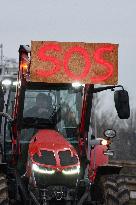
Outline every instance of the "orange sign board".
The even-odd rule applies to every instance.
[[[117,84],[118,78],[118,44],[102,43],[94,43],[72,42],[61,42],[39,41],[32,41],[31,54],[30,74],[30,78],[32,82],[36,82],[59,83],[68,83],[79,82],[83,84]]]

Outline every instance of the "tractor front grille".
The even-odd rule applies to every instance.
[[[45,150],[41,150],[40,153],[41,151],[41,156],[40,156],[36,153],[33,157],[34,161],[40,163],[41,164],[52,165],[56,165],[56,160],[54,154],[54,152]]]
[[[59,151],[58,155],[59,153],[60,162],[61,166],[65,166],[77,164],[78,163],[78,159],[77,156],[73,155],[75,156],[71,156],[71,154],[70,150],[65,150],[67,151]]]

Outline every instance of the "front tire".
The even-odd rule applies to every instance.
[[[106,177],[102,177],[101,181],[102,191],[102,200],[103,198],[102,203],[104,205],[119,205],[118,196],[117,197],[118,190],[116,182],[116,179],[114,177],[110,176]]]
[[[130,196],[129,190],[127,189],[125,179],[123,176],[118,176],[116,180],[117,180],[118,191],[118,195],[119,205],[128,205],[129,204]]]
[[[6,177],[3,173],[0,173],[0,205],[9,205],[9,204],[8,189]]]
[[[126,186],[125,180],[123,176],[115,175],[111,175],[109,176],[102,176],[100,181],[102,194],[102,205],[128,205],[130,197],[129,196],[129,192]]]

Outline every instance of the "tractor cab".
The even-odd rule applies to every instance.
[[[80,120],[81,113],[82,99],[82,91],[83,89],[81,85],[78,89],[74,87],[70,84],[66,85],[46,85],[42,83],[28,83],[23,86],[22,85],[20,98],[22,98],[19,110],[20,109],[18,117],[18,127],[20,134],[20,156],[21,162],[19,159],[17,167],[22,174],[25,173],[26,166],[28,155],[30,143],[33,138],[37,133],[39,137],[41,130],[43,135],[44,131],[45,133],[42,142],[46,144],[48,139],[50,139],[50,144],[48,141],[48,146],[52,146],[52,144],[58,139],[61,145],[63,141],[69,142],[69,147],[72,145],[76,150],[78,147],[78,132]],[[49,132],[51,133],[55,130],[54,137]],[[64,139],[58,137],[58,132]],[[47,129],[49,131],[47,135],[46,133]],[[45,148],[49,149],[46,145]],[[55,149],[55,144],[53,149]]]
[[[64,134],[65,138],[73,144],[77,144],[77,140],[74,135],[79,125],[81,113],[81,106],[78,106],[76,102],[77,102],[78,99],[79,105],[82,105],[82,87],[80,90],[76,90],[72,85],[62,86],[64,85],[59,85],[45,86],[44,84],[34,83],[33,84],[29,83],[24,88],[22,92],[22,95],[24,95],[24,99],[22,102],[22,114],[20,111],[20,125],[22,133],[24,132],[24,134],[20,135],[23,136],[25,141],[25,131],[25,130],[30,128],[32,130],[39,129],[43,129],[47,128],[54,129],[58,130],[60,133]],[[29,140],[29,135],[28,138]]]

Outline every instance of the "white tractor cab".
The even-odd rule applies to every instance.
[[[4,75],[1,80],[1,84],[3,91],[4,95],[5,109],[6,112],[12,115],[12,109],[13,111],[12,107],[13,106],[15,101],[14,102],[15,97],[16,87],[18,82],[17,81],[17,73],[13,75]],[[6,108],[6,107],[9,109],[8,111]],[[12,106],[11,105],[10,103],[12,103]]]
[[[15,97],[17,82],[17,74],[13,74],[15,75],[6,75],[2,76],[1,81],[0,89],[1,89],[0,93],[1,104],[1,108],[0,112],[4,112],[7,113],[12,116],[13,112],[14,105],[15,101]],[[4,146],[8,146],[7,149],[9,153],[11,151],[11,139],[9,138],[10,134],[9,133],[9,129],[7,124],[7,120],[4,118],[3,117],[0,124],[1,124],[0,128],[1,132],[0,132],[2,136],[1,137],[1,142],[3,145],[3,151],[5,150]],[[3,157],[6,156],[4,152]],[[6,141],[10,143],[5,143]]]
[[[92,154],[88,146],[93,147],[100,144],[105,145],[101,138],[95,139],[91,141],[88,135],[91,117],[93,94],[107,90],[114,91],[114,97],[115,105],[118,115],[121,119],[125,119],[129,118],[130,113],[128,92],[124,90],[122,86],[116,85],[117,81],[117,45],[113,44],[93,44],[81,43],[39,42],[32,42],[32,46],[31,51],[29,46],[20,46],[19,51],[19,65],[17,89],[15,95],[14,88],[9,89],[13,95],[9,95],[8,101],[7,112],[1,112],[1,116],[5,119],[3,137],[3,161],[6,167],[6,174],[8,178],[9,197],[10,203],[14,202],[22,204],[50,205],[58,203],[68,205],[103,204],[108,205],[112,204],[125,205],[129,201],[128,191],[125,186],[118,186],[118,178],[115,178],[115,174],[118,176],[121,167],[99,163],[97,169],[93,171],[93,177],[89,171],[92,169],[88,156]],[[110,130],[104,133],[108,140],[111,138],[114,132]],[[93,85],[97,83],[101,83],[106,86],[98,87]],[[108,183],[113,186],[105,188]],[[15,101],[12,106],[12,102],[15,96]],[[117,183],[112,184],[113,179]],[[121,200],[124,195],[125,201]],[[119,88],[122,90],[115,90]],[[44,95],[44,99],[41,100]]]

